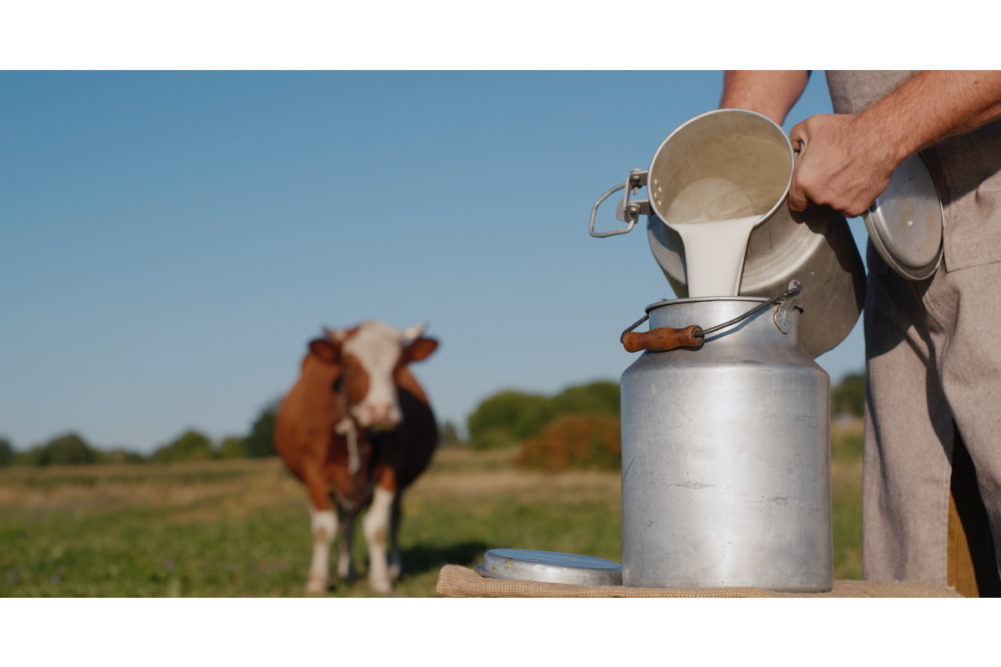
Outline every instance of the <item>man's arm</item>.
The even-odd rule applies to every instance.
[[[755,111],[770,118],[780,125],[805,88],[810,74],[808,70],[754,70],[750,71],[727,71],[724,76],[724,89],[719,108],[740,108]]]
[[[910,155],[949,136],[974,129],[1001,116],[1001,71],[925,71],[914,75],[897,89],[859,115],[844,114],[816,115],[793,127],[790,135],[795,146],[807,145],[798,159],[789,195],[789,205],[792,210],[803,210],[810,204],[826,204],[850,216],[862,214],[887,186],[894,170]]]

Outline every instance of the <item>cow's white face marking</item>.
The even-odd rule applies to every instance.
[[[424,328],[420,325],[401,332],[385,324],[375,321],[367,321],[362,323],[354,333],[344,341],[342,349],[345,357],[350,357],[360,368],[347,370],[346,373],[361,372],[367,376],[367,390],[359,402],[351,401],[349,407],[351,414],[362,427],[391,429],[400,422],[402,415],[398,402],[394,377],[404,346],[420,335]],[[348,378],[348,383],[357,382],[357,378]],[[353,392],[349,386],[348,391],[349,401]]]

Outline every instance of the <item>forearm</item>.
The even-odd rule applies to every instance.
[[[809,76],[809,70],[734,70],[725,72],[723,93],[719,108],[738,108],[747,109],[761,113],[781,125],[789,111],[805,89]]]
[[[968,131],[1001,117],[1001,71],[923,71],[915,75],[859,116],[859,121],[867,130],[866,134],[876,139],[892,156],[894,162],[899,163],[912,154],[950,136]]]

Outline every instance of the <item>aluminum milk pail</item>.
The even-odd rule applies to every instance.
[[[704,588],[749,586],[781,591],[830,591],[833,571],[830,475],[829,376],[803,351],[798,341],[798,310],[787,303],[764,308],[767,299],[752,297],[725,297],[663,301],[647,307],[651,330],[684,329],[694,324],[704,329],[727,322],[760,305],[764,310],[721,330],[706,334],[702,346],[643,353],[621,376],[622,443],[622,579],[625,586]]]
[[[647,170],[633,169],[625,183],[609,190],[593,205],[588,228],[593,236],[604,237],[628,233],[643,214],[648,216],[647,234],[653,256],[679,299],[689,297],[687,286],[687,258],[681,237],[673,225],[694,220],[722,220],[760,214],[762,219],[749,236],[738,294],[742,296],[772,296],[794,278],[805,286],[800,304],[805,314],[799,328],[801,347],[814,358],[838,345],[852,330],[861,312],[865,295],[865,271],[848,224],[842,215],[827,207],[814,206],[799,214],[790,211],[786,202],[796,156],[789,139],[780,126],[761,114],[741,109],[719,109],[699,115],[678,127],[661,143]],[[595,231],[595,218],[601,202],[622,188],[626,191],[616,215],[629,226],[605,232]],[[631,194],[646,186],[649,200],[630,199]]]

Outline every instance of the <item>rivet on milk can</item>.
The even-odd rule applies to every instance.
[[[843,216],[821,206],[794,218],[786,203],[795,156],[788,138],[778,125],[758,113],[733,109],[708,112],[682,125],[663,142],[647,171],[634,170],[624,184],[606,192],[592,207],[589,229],[594,237],[626,233],[646,214],[651,250],[679,299],[656,302],[619,339],[628,351],[644,352],[622,375],[622,579],[625,586],[696,588],[750,586],[782,591],[825,591],[833,585],[830,473],[829,377],[812,358],[837,345],[854,327],[864,299],[864,269]],[[595,232],[595,215],[602,201],[623,187],[626,191],[617,215],[629,226],[610,232]],[[644,185],[651,191],[648,202],[629,199]],[[632,331],[649,318],[649,332]]]

